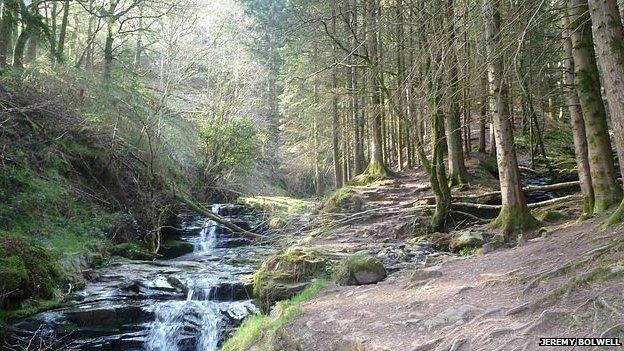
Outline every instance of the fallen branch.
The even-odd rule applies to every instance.
[[[566,182],[553,184],[543,185],[531,185],[523,187],[523,192],[548,191],[552,191],[577,188],[580,189],[580,181],[573,181],[571,182]],[[496,199],[500,198],[501,194],[500,191],[485,192],[487,193],[476,194],[460,195],[454,196],[452,197],[460,202],[487,202]],[[424,201],[428,203],[436,198],[432,196],[422,197],[420,201]]]
[[[481,214],[486,214],[493,219],[502,209],[502,205],[493,205],[464,202],[453,202],[451,205],[451,210],[455,212],[463,212],[467,213],[474,212],[478,212]],[[552,199],[527,205],[529,209],[533,209],[557,204],[579,199],[580,195],[571,195],[558,198]],[[435,205],[422,205],[415,208],[418,210],[424,210],[435,209]]]
[[[268,238],[267,236],[251,232],[244,229],[238,226],[226,219],[220,216],[209,211],[202,206],[195,202],[187,198],[182,195],[177,194],[178,200],[184,203],[192,209],[198,212],[207,218],[211,220],[220,224],[229,229],[235,234],[247,237],[256,238]]]
[[[535,203],[529,204],[527,205],[529,209],[533,209],[561,203],[563,203],[574,200],[579,199],[580,199],[580,195],[568,195],[570,196],[566,196],[562,197]]]

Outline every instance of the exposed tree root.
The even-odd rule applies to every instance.
[[[538,287],[541,281],[559,276],[568,272],[578,267],[586,264],[597,259],[609,251],[614,247],[614,243],[603,246],[587,251],[582,255],[583,259],[579,260],[571,260],[561,265],[545,270],[533,275],[524,278],[523,280],[529,282],[523,291],[524,294],[528,293]]]

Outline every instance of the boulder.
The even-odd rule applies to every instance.
[[[432,246],[437,250],[444,251],[448,251],[451,239],[451,234],[447,233],[445,233],[435,232],[425,237],[426,241],[431,243]]]
[[[356,213],[361,211],[364,207],[364,201],[352,188],[348,187],[343,187],[343,188],[336,190],[325,202],[323,206],[323,210],[328,213]]]
[[[459,252],[462,248],[466,247],[477,248],[482,246],[485,242],[482,233],[477,231],[465,230],[465,231],[452,232],[449,245],[449,249],[453,252]]]
[[[443,275],[441,271],[439,266],[434,266],[414,271],[410,277],[410,281],[409,286],[414,287],[412,286],[421,285],[432,279],[440,277]]]
[[[148,322],[153,319],[153,313],[139,306],[126,305],[96,306],[92,307],[87,305],[64,312],[68,321],[80,327],[90,326],[105,327],[117,327],[121,325],[129,325]]]
[[[344,259],[338,266],[334,274],[334,278],[339,285],[357,285],[374,284],[386,278],[387,274],[384,266],[380,260],[376,257],[371,255],[355,254]]]
[[[112,255],[118,256],[134,260],[154,260],[157,256],[150,252],[142,248],[138,244],[132,243],[121,243],[114,246],[111,250]]]
[[[214,286],[210,289],[209,298],[210,300],[219,301],[232,301],[247,300],[251,299],[253,289],[252,284],[250,284],[238,281],[233,282],[226,282],[220,283]]]
[[[186,254],[194,252],[194,248],[192,244],[188,242],[180,240],[169,240],[161,243],[160,249],[158,253],[162,256],[163,259],[170,259],[182,256]]]
[[[253,295],[259,299],[262,309],[267,311],[272,303],[281,300],[286,299],[303,290],[312,279],[325,274],[326,264],[326,259],[319,251],[302,248],[292,248],[271,256],[261,264],[260,269],[253,275]]]

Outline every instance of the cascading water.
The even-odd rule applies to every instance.
[[[214,221],[210,220],[206,220],[200,233],[199,243],[195,247],[195,252],[204,253],[208,253],[215,247],[216,241],[216,233],[218,228],[218,224]],[[218,204],[213,204],[210,210],[214,213],[218,213],[219,209],[222,205]]]
[[[156,320],[151,325],[150,332],[145,345],[146,350],[151,351],[169,351],[180,350],[181,347],[205,351],[209,351],[216,350],[219,339],[218,326],[219,328],[219,310],[214,302],[208,301],[191,300],[192,292],[189,292],[189,298],[185,301],[171,301],[160,305],[156,308],[155,313]]]
[[[184,346],[190,330],[192,335],[192,341],[195,345],[194,349],[204,351],[211,351],[216,350],[219,339],[219,315],[220,311],[216,303],[209,300],[214,282],[214,277],[199,276],[195,275],[191,278],[187,276],[185,284],[188,288],[187,297],[185,301],[173,301],[157,306],[155,310],[155,320],[151,325],[146,344],[146,351],[178,351],[181,347],[188,348]],[[216,246],[218,224],[211,220],[205,220],[199,236],[199,242],[195,244],[194,253],[204,256],[210,255]],[[214,204],[211,208],[212,212],[218,214],[221,204]]]
[[[12,349],[24,349],[13,345],[27,345],[40,338],[47,344],[56,339],[55,349],[92,351],[107,350],[142,351],[217,351],[219,342],[249,314],[259,312],[251,299],[251,285],[242,280],[240,276],[252,273],[254,268],[247,263],[249,258],[268,251],[268,247],[254,246],[248,241],[231,236],[224,227],[197,214],[187,213],[177,216],[175,239],[167,239],[187,242],[193,246],[192,252],[154,261],[126,260],[115,262],[98,272],[97,279],[75,294],[72,306],[49,311],[15,322],[0,332],[0,350],[6,345],[11,345]],[[248,209],[240,205],[212,205],[211,211],[243,225],[256,226],[260,220]]]

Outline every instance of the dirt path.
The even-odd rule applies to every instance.
[[[308,302],[302,303],[302,314],[278,333],[278,350],[392,350],[538,350],[538,337],[582,337],[619,336],[624,343],[624,238],[621,227],[604,231],[599,228],[600,218],[580,223],[560,221],[556,227],[550,227],[542,237],[528,241],[521,246],[467,258],[454,257],[443,263],[425,268],[405,270],[376,285],[353,287],[330,286],[326,291]],[[357,192],[368,202],[370,208],[379,208],[369,218],[333,229],[328,235],[308,240],[310,245],[335,250],[355,249],[367,246],[400,242],[408,237],[412,229],[405,225],[416,216],[412,208],[415,198],[428,195],[425,179],[420,173],[406,175],[375,188],[358,188]]]

